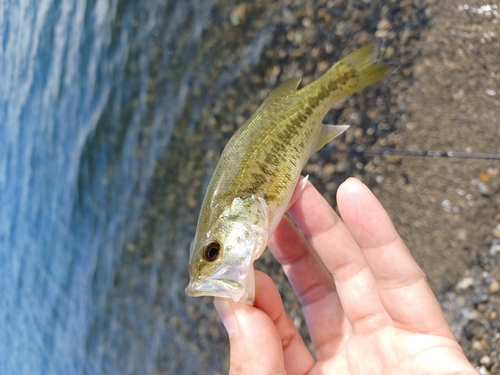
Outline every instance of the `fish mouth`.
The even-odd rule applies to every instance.
[[[185,290],[186,294],[192,297],[207,296],[230,298],[237,302],[241,301],[253,305],[255,283],[254,282],[253,271],[247,274],[232,267],[220,270],[208,277],[202,277],[192,278]]]

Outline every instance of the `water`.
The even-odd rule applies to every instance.
[[[249,41],[251,48],[224,61],[216,52],[236,39],[218,30],[219,7],[209,1],[56,0],[24,1],[2,0],[0,4],[0,374],[98,374],[215,373],[221,370],[227,349],[223,330],[214,318],[212,304],[185,297],[188,251],[202,194],[215,163],[206,156],[210,149],[221,147],[221,138],[208,142],[202,112],[212,105],[214,91],[231,84],[241,70],[257,61],[270,30],[264,28]],[[207,40],[223,41],[207,47]],[[200,342],[200,329],[207,342]]]

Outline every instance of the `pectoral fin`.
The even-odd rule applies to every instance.
[[[350,125],[323,125],[323,126],[320,133],[315,151],[315,152],[322,148],[323,146],[344,132],[349,126]]]

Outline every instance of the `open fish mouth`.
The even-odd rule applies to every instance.
[[[192,297],[205,296],[212,296],[217,297],[230,298],[237,302],[242,301],[253,305],[254,294],[253,269],[247,274],[233,267],[228,267],[220,270],[208,277],[199,277],[196,279],[191,279],[186,289],[185,290],[186,294]],[[247,289],[252,288],[252,290]]]
[[[236,301],[240,301],[245,294],[247,294],[242,285],[237,283],[232,280],[224,279],[210,279],[192,280],[186,289],[186,294],[192,297],[205,296],[214,296],[218,297],[231,298]]]

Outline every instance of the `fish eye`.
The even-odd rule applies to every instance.
[[[206,261],[211,262],[215,261],[219,256],[221,247],[219,242],[215,241],[211,241],[204,246],[203,251],[203,257]]]

